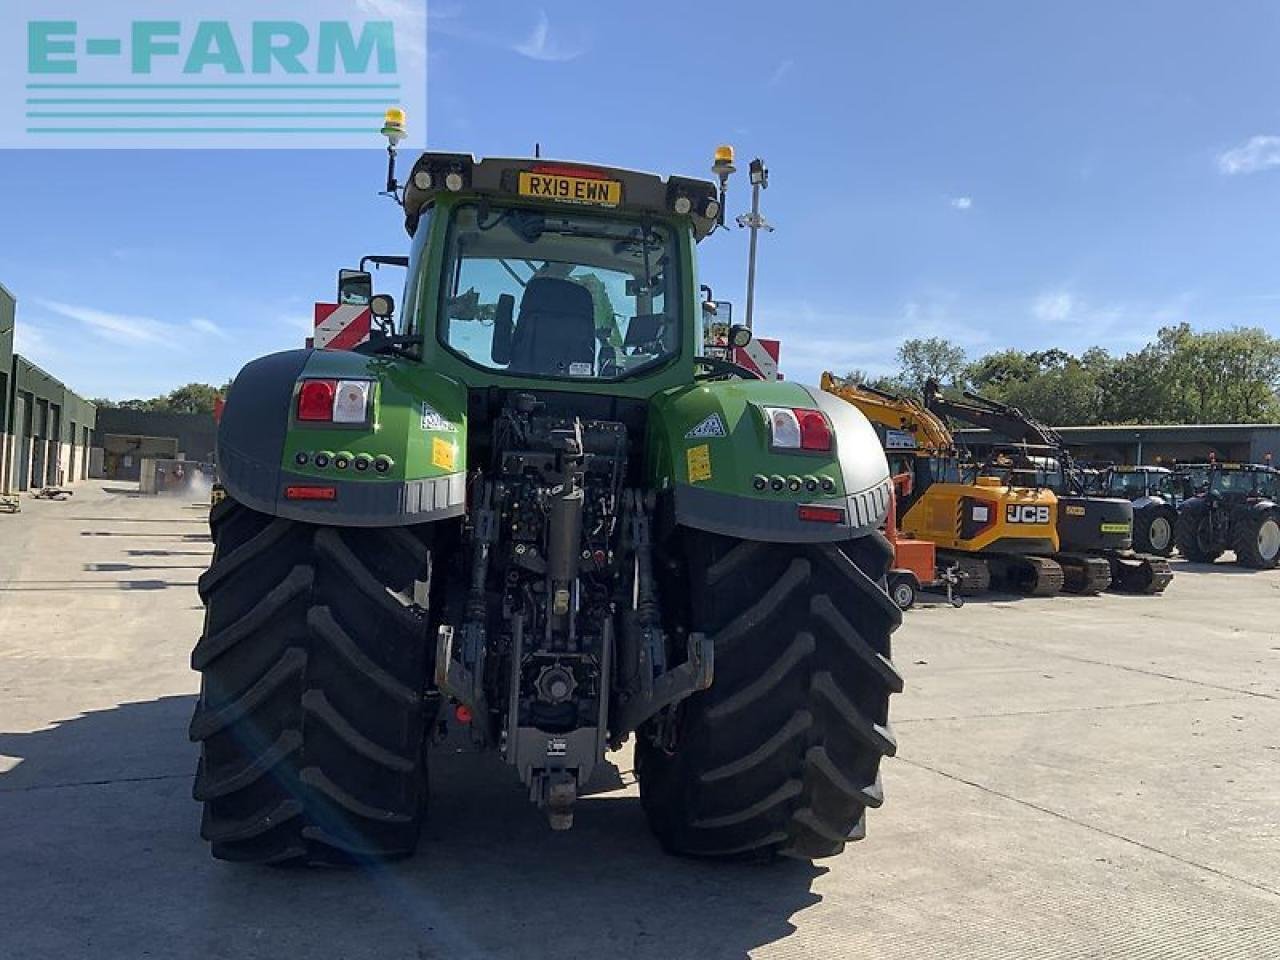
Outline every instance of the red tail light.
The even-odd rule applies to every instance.
[[[823,452],[829,452],[832,448],[832,440],[831,429],[825,416],[820,411],[799,409],[795,411],[799,423],[801,435],[801,448],[806,451]]]
[[[299,391],[297,405],[297,417],[298,421],[321,422],[332,422],[337,386],[337,380],[303,380]]]
[[[833,444],[831,427],[825,415],[818,410],[807,408],[775,407],[764,407],[763,411],[770,431],[771,446],[778,451],[797,450],[808,452],[831,452]]]
[[[285,496],[287,500],[295,501],[299,500],[306,501],[337,501],[337,491],[335,487],[329,486],[290,486],[285,489]]]
[[[533,166],[530,172],[548,175],[566,176],[584,179],[602,180],[609,178],[609,174],[600,170],[569,165],[545,163]]]
[[[803,521],[825,523],[842,524],[846,522],[846,512],[841,508],[800,505],[799,510],[799,519]]]

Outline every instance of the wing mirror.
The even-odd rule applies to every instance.
[[[339,272],[338,285],[338,303],[342,305],[348,305],[369,306],[373,297],[373,279],[371,274],[361,270],[344,269]]]
[[[498,299],[493,325],[493,333],[491,349],[491,358],[494,363],[504,365],[510,364],[513,350],[514,330],[515,298],[509,294],[502,294]]]

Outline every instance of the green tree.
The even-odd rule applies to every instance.
[[[1169,367],[1172,379],[1174,413],[1177,419],[1197,423],[1220,422],[1262,422],[1274,419],[1280,413],[1275,394],[1280,385],[1280,341],[1258,328],[1243,328],[1195,333],[1184,325],[1171,332],[1172,352]]]
[[[1027,353],[1015,350],[1004,350],[982,358],[970,366],[967,375],[977,392],[996,400],[1018,407],[1041,421],[1062,425],[1088,425],[1100,422],[1102,394],[1099,378],[1111,361],[1106,352],[1095,348],[1080,359],[1056,348],[1044,351]]]
[[[231,380],[221,387],[200,383],[191,383],[178,388],[164,396],[148,399],[133,399],[118,401],[101,398],[91,401],[98,407],[104,409],[124,409],[134,411],[195,414],[213,413],[216,399],[220,396],[225,396],[231,385]]]
[[[859,368],[854,368],[843,375],[841,379],[877,390],[894,394],[908,394],[912,391],[902,383],[893,377],[883,376],[874,377],[866,371]]]
[[[1155,341],[1137,352],[1115,361],[1102,380],[1104,421],[1120,423],[1232,423],[1269,422],[1280,418],[1280,403],[1276,395],[1280,385],[1280,340],[1257,328],[1233,328],[1228,330],[1197,332],[1187,323],[1161,329]]]
[[[619,327],[619,319],[605,283],[597,274],[590,273],[568,278],[588,289],[592,296],[596,334],[598,340],[603,343],[607,343],[619,350],[623,347],[624,338]]]
[[[202,383],[190,383],[173,391],[161,400],[156,401],[157,408],[167,412],[189,414],[213,413],[216,399],[222,394],[218,387]]]
[[[920,393],[928,380],[935,379],[946,388],[958,389],[964,387],[967,368],[967,357],[963,348],[943,338],[909,338],[899,348],[897,356],[901,371],[898,380],[910,390]]]
[[[1039,374],[1039,367],[1026,353],[1012,349],[1006,349],[983,357],[971,364],[965,376],[979,393],[990,394],[999,399],[1004,399],[1006,389],[1012,384],[1027,383]]]

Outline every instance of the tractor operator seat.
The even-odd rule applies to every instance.
[[[511,361],[508,368],[511,372],[559,376],[569,376],[574,365],[586,365],[594,374],[596,355],[596,338],[593,300],[588,288],[566,279],[542,277],[529,280],[522,297],[512,342]]]

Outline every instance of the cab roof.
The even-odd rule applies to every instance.
[[[1280,469],[1268,464],[1246,463],[1235,463],[1220,462],[1209,465],[1211,469],[1239,472],[1262,473],[1270,475],[1280,474]]]
[[[477,158],[470,154],[424,153],[415,164],[405,186],[406,229],[412,236],[416,231],[422,210],[439,194],[477,194],[581,212],[597,210],[650,213],[664,217],[677,217],[676,204],[682,197],[689,200],[688,218],[692,223],[696,240],[700,241],[716,227],[720,201],[715,183],[707,180],[676,176],[664,177],[654,174],[601,165],[539,158]],[[619,183],[621,194],[618,202],[556,200],[527,192],[530,177],[558,180]]]

